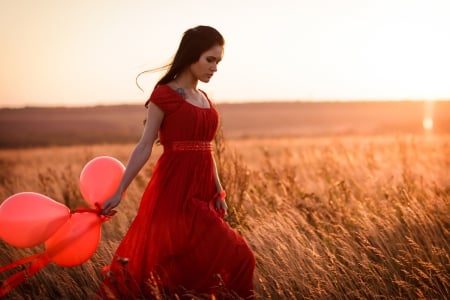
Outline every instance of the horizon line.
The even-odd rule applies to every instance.
[[[257,99],[235,100],[221,100],[213,101],[214,104],[219,105],[231,105],[254,104],[285,103],[362,103],[375,103],[398,102],[398,103],[405,102],[450,102],[450,98],[446,99],[442,98],[434,99],[425,98],[421,99],[416,99],[407,98],[403,99],[276,99]],[[0,109],[15,109],[38,108],[88,108],[93,107],[116,106],[137,106],[141,105],[144,106],[145,101],[141,103],[139,102],[122,101],[118,100],[119,101],[103,102],[99,102],[92,104],[85,103],[65,104],[61,103],[59,104],[47,103],[23,104],[19,105],[9,104],[4,105],[0,103]]]

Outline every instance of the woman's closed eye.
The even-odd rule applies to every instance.
[[[216,62],[218,64],[220,61],[221,60],[213,56],[208,56],[206,59],[208,63],[211,63]]]

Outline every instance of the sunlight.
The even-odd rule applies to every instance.
[[[433,128],[433,119],[429,117],[425,117],[423,120],[422,124],[424,129],[428,131],[431,131]]]
[[[422,123],[423,129],[427,131],[431,131],[433,129],[434,123],[433,119],[434,111],[434,101],[428,99],[424,101],[424,117]]]

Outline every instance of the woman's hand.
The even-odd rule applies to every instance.
[[[217,192],[214,197],[214,208],[217,212],[222,218],[226,216],[227,214],[228,207],[225,200],[226,196],[226,194],[224,190],[220,190],[222,191]]]
[[[111,216],[115,214],[116,213],[113,209],[118,206],[121,200],[122,194],[117,192],[116,193],[104,202],[103,205],[101,214],[107,216]]]
[[[219,198],[215,200],[215,207],[218,212],[223,216],[226,216],[227,214],[228,207],[226,203],[225,199],[221,199]]]

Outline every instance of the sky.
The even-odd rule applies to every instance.
[[[216,102],[299,100],[305,101],[386,100],[450,100],[450,0],[283,0],[273,1],[249,0],[136,0],[132,1],[116,0],[0,0],[0,107],[47,106],[84,106],[114,104],[135,104],[145,102],[162,72],[147,74],[138,78],[144,92],[135,85],[136,75],[142,71],[167,64],[175,52],[184,31],[198,25],[210,25],[219,30],[226,40],[224,57],[210,83],[198,85]]]

